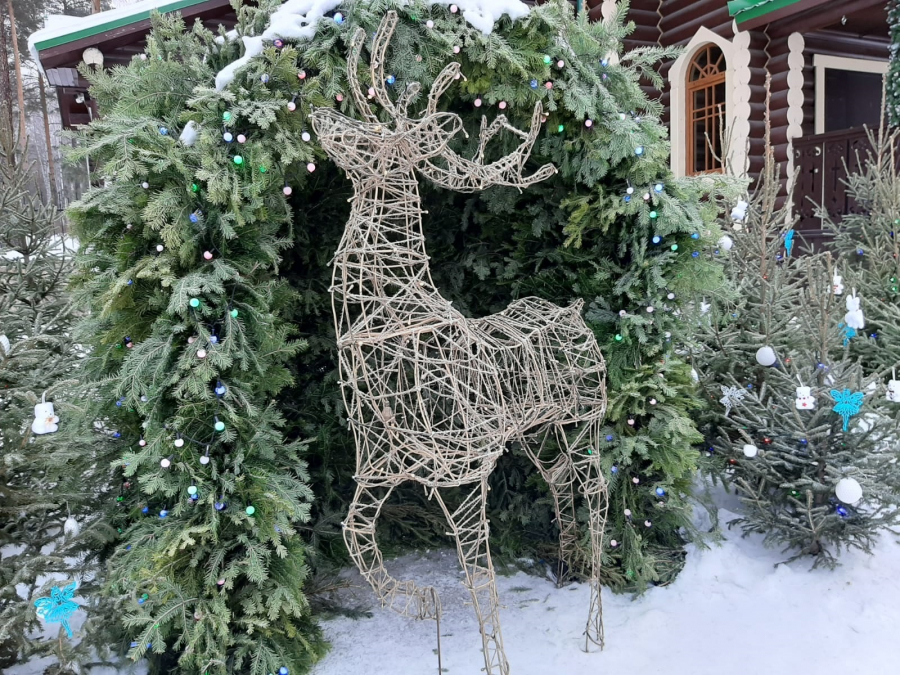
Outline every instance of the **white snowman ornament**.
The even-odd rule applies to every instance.
[[[795,408],[799,410],[814,410],[816,406],[816,402],[814,397],[811,392],[811,387],[800,386],[796,388]]]
[[[891,402],[900,403],[900,380],[896,380],[896,370],[892,369],[892,379],[888,381],[887,386],[886,399]]]
[[[59,417],[56,416],[52,402],[46,402],[42,397],[42,402],[36,405],[34,409],[35,419],[32,424],[32,431],[36,434],[40,435],[57,432],[58,428]]]

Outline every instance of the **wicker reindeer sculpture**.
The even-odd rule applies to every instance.
[[[351,214],[334,260],[332,293],[343,396],[357,446],[356,493],[344,525],[344,538],[354,561],[383,604],[406,616],[439,619],[440,607],[435,590],[389,577],[376,541],[376,521],[393,488],[406,480],[419,483],[439,502],[450,525],[481,629],[487,674],[507,675],[509,668],[502,644],[495,577],[489,550],[486,505],[488,478],[497,460],[512,441],[522,443],[552,490],[561,534],[561,561],[577,570],[574,486],[582,491],[590,510],[591,556],[589,566],[591,597],[584,647],[603,642],[599,579],[606,508],[606,482],[601,472],[598,453],[600,426],[606,409],[605,365],[594,336],[581,317],[581,301],[565,309],[534,297],[516,301],[500,314],[468,320],[439,294],[431,278],[423,234],[417,172],[441,187],[469,193],[494,185],[524,188],[554,174],[551,164],[526,177],[521,174],[541,126],[542,108],[536,105],[528,133],[512,128],[502,116],[489,125],[482,119],[479,148],[471,161],[452,152],[447,143],[463,128],[459,115],[437,111],[438,98],[460,75],[460,64],[451,62],[436,78],[421,116],[409,117],[406,113],[420,86],[413,83],[393,102],[385,87],[384,58],[398,18],[392,11],[383,20],[371,46],[370,93],[391,120],[382,123],[370,107],[358,80],[359,61],[366,35],[361,28],[355,35],[347,62],[351,96],[362,121],[349,118],[332,109],[318,108],[311,113],[312,125],[325,152],[350,176],[354,187]],[[516,150],[492,163],[484,163],[485,144],[503,128],[525,139]],[[441,489],[462,486],[463,499],[450,510]],[[546,444],[554,457],[541,458]]]

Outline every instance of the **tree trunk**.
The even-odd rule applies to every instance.
[[[43,75],[39,72],[38,77],[40,98],[44,127],[48,160],[48,168],[51,203],[60,208],[62,207],[57,193],[56,174],[51,135],[48,110]]]
[[[92,13],[98,13],[102,11],[101,6],[101,0],[93,0],[92,4],[93,10],[92,8]]]
[[[19,144],[20,148],[24,149],[27,141],[25,99],[24,100],[23,78],[20,55],[18,48],[18,40],[16,22],[12,0],[7,0],[7,7],[9,15],[12,48],[16,75],[16,80],[17,96],[19,111]]]
[[[7,41],[4,18],[4,13],[0,7],[0,105],[2,109],[0,113],[0,143],[2,143],[9,162],[14,163],[14,151],[15,147],[14,136],[14,119],[12,97],[12,90],[9,73]]]

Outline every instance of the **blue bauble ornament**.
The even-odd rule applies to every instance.
[[[396,79],[394,75],[388,75],[386,79],[386,83],[389,85],[394,85],[396,81]]]
[[[333,18],[334,18],[335,23],[340,24],[338,25],[343,24],[344,20],[345,20],[343,14],[339,12],[338,12],[336,13],[335,13]]]
[[[160,127],[159,129],[159,133],[162,135],[168,135],[168,129],[165,127]]]
[[[644,154],[644,148],[643,146],[639,146],[635,148],[635,153],[638,157]]]
[[[164,509],[162,510],[161,510],[159,514],[159,518],[162,519],[166,518],[169,514],[168,510]]]
[[[666,495],[666,493],[664,489],[660,487],[659,487],[657,488],[656,488],[655,492],[657,496],[662,497]]]
[[[197,214],[192,212],[189,216],[189,218],[190,222],[194,223],[198,223],[199,222],[199,218]]]
[[[143,514],[147,514],[149,512],[149,508],[146,506],[144,506],[141,510],[141,511]]]
[[[533,89],[537,89],[537,88],[539,84],[537,80],[536,79],[532,79],[530,82],[530,87]]]

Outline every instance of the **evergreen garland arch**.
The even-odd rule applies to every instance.
[[[69,213],[82,246],[77,284],[93,315],[83,328],[94,350],[85,367],[117,428],[113,464],[133,486],[109,516],[122,535],[109,566],[108,595],[134,659],[152,654],[158,665],[196,673],[300,671],[319,658],[323,645],[302,589],[311,554],[342,555],[338,523],[351,493],[354,450],[338,391],[330,298],[330,261],[347,218],[349,185],[318,147],[307,119],[311,107],[332,106],[353,115],[345,74],[347,46],[357,26],[373,31],[388,8],[401,16],[387,62],[395,90],[419,80],[425,91],[448,61],[459,60],[465,76],[445,94],[446,105],[464,119],[470,140],[453,149],[471,157],[482,113],[491,119],[502,111],[514,127],[525,128],[537,100],[548,116],[531,158],[535,167],[553,162],[559,175],[522,193],[500,187],[470,196],[426,187],[422,192],[432,272],[443,293],[470,317],[497,311],[519,296],[536,295],[563,305],[583,297],[587,319],[607,360],[610,403],[601,452],[611,491],[605,583],[632,590],[667,581],[677,572],[691,528],[691,484],[700,436],[690,417],[701,405],[679,347],[692,340],[695,301],[721,283],[716,179],[673,179],[668,169],[668,143],[659,105],[645,94],[640,78],[659,83],[654,64],[674,53],[648,47],[616,59],[627,31],[622,7],[606,23],[589,23],[560,0],[532,8],[525,19],[501,18],[492,34],[481,33],[445,5],[347,1],[316,24],[313,40],[268,42],[223,91],[213,87],[216,73],[242,55],[244,43],[168,16],[156,16],[145,55],[107,73],[86,73],[103,117],[82,134],[76,160],[91,156],[103,178]],[[496,552],[555,551],[551,501],[517,447],[510,449],[495,480],[491,509]],[[394,537],[433,541],[444,533],[421,493],[407,492],[400,504],[384,508]],[[238,5],[240,35],[260,35],[278,2],[260,2],[258,7]],[[516,138],[493,142],[490,153],[505,154]],[[197,132],[196,139],[178,140],[187,127]]]

